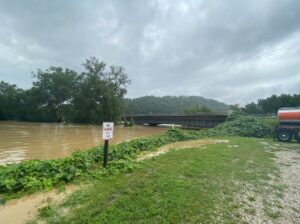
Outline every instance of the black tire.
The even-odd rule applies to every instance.
[[[286,130],[279,130],[276,135],[276,136],[278,140],[283,142],[287,142],[291,141],[292,137],[292,133],[290,131]]]
[[[300,142],[300,131],[296,131],[295,134],[295,138],[299,144]]]

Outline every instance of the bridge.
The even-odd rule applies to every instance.
[[[135,124],[139,125],[143,125],[147,124],[151,126],[156,126],[160,124],[169,124],[180,125],[190,127],[212,128],[219,124],[224,122],[226,120],[227,116],[228,115],[220,114],[205,114],[201,115],[128,115],[124,117],[124,120],[132,122]]]

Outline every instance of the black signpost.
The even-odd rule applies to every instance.
[[[103,167],[106,167],[108,162],[108,150],[109,140],[105,140],[104,143],[104,154],[103,163]]]
[[[103,163],[103,167],[106,167],[108,163],[108,153],[109,139],[112,139],[113,137],[113,131],[114,123],[112,122],[103,122],[103,127],[102,134],[104,142],[104,152]]]

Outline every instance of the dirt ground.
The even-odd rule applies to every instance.
[[[33,217],[36,213],[39,207],[45,206],[48,202],[52,201],[54,202],[58,202],[64,199],[68,195],[76,190],[80,187],[73,185],[67,185],[65,191],[61,192],[57,192],[57,190],[53,190],[49,192],[40,192],[27,196],[25,196],[20,199],[14,199],[9,201],[4,205],[0,207],[0,224],[24,224],[29,219]]]

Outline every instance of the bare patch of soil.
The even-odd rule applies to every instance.
[[[211,139],[207,139],[205,140],[197,140],[187,141],[177,142],[166,145],[159,148],[155,151],[151,152],[145,152],[140,155],[137,160],[140,161],[161,155],[162,154],[166,153],[172,149],[178,149],[178,148],[182,149],[198,147],[202,147],[206,145],[222,143],[228,143],[229,141],[230,140]]]
[[[0,217],[1,223],[14,224],[23,224],[29,219],[36,215],[38,208],[47,205],[48,202],[59,202],[63,200],[66,196],[78,189],[78,187],[74,185],[68,185],[65,191],[61,192],[57,192],[55,189],[49,192],[41,192],[26,196],[20,199],[16,199],[9,201],[4,205],[0,205]]]

